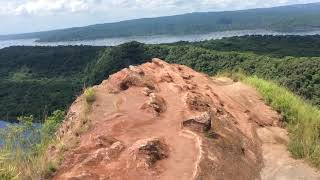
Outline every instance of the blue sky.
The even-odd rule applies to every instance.
[[[38,31],[56,29],[94,24],[146,17],[154,17],[179,14],[191,12],[208,11],[217,11],[234,10],[254,8],[278,6],[292,4],[297,4],[319,2],[319,0],[0,0],[0,34],[7,34]]]

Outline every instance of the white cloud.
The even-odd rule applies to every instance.
[[[193,1],[173,0],[12,0],[10,1],[0,0],[0,14],[25,15],[25,14],[34,15],[43,15],[61,13],[66,13],[91,12],[102,12],[110,10],[135,10],[151,10],[171,8],[177,8],[177,4],[185,4],[184,6],[188,5]]]
[[[48,13],[67,12],[76,12],[89,9],[88,8],[88,4],[86,1],[82,0],[31,0],[24,3],[17,5],[13,10],[14,13],[18,15],[23,14],[44,14]]]
[[[178,10],[180,9],[197,11],[214,10],[218,11],[221,10],[229,10],[260,7],[268,7],[277,5],[281,5],[297,3],[303,3],[314,2],[317,0],[267,0],[269,1],[261,0],[0,0],[0,14],[8,14],[23,15],[27,14],[32,15],[40,15],[54,13],[67,13],[90,12],[100,12],[119,9],[120,10],[129,10],[138,9],[142,11],[170,10],[173,9]]]
[[[206,10],[204,9],[213,10],[237,10],[241,9],[260,8],[269,7],[286,5],[295,4],[310,3],[320,1],[318,0],[197,0],[199,5],[199,9]]]
[[[43,30],[56,29],[77,26],[82,26],[92,24],[109,22],[146,17],[152,17],[179,14],[200,11],[218,11],[243,9],[284,5],[291,4],[308,3],[320,1],[320,0],[0,0],[0,34],[38,31]]]
[[[3,14],[9,14],[22,15],[26,14],[35,15],[40,15],[54,13],[72,13],[77,12],[84,11],[88,10],[90,5],[94,5],[94,4],[99,1],[93,0],[34,0],[14,1],[15,0],[8,2],[4,2],[0,1],[0,13]]]

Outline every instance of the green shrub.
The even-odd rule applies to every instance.
[[[86,89],[85,90],[84,92],[86,101],[88,104],[92,104],[96,99],[95,92],[93,88],[91,87]]]
[[[255,76],[245,78],[245,82],[255,87],[262,95],[268,104],[283,115],[287,124],[287,128],[290,134],[290,140],[288,148],[296,158],[305,158],[311,162],[319,169],[320,165],[320,109],[306,102],[301,98],[295,95],[291,92],[275,83],[266,81]]]
[[[227,77],[233,80],[234,82],[243,81],[245,78],[246,77],[241,69],[239,69],[239,70],[231,72],[229,71],[218,72],[217,75],[218,77],[222,76],[220,77]]]
[[[54,111],[51,116],[47,118],[44,124],[43,124],[41,129],[42,137],[50,137],[54,136],[55,133],[60,124],[63,120],[65,115],[65,112],[60,110],[56,110],[58,111]]]

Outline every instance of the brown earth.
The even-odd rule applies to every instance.
[[[265,105],[255,90],[241,83],[235,83],[228,79],[218,78],[213,79],[182,65],[171,65],[158,59],[154,59],[150,62],[136,67],[132,66],[111,76],[99,86],[95,86],[96,100],[92,105],[85,105],[85,96],[80,96],[71,107],[63,125],[58,133],[62,145],[60,148],[54,147],[50,151],[52,159],[61,158],[61,164],[55,174],[53,174],[53,179],[62,179],[84,180],[88,179],[107,180],[151,180],[155,179],[168,180],[185,180],[190,179],[215,180],[243,180],[272,179],[276,176],[266,176],[272,174],[277,160],[268,147],[268,140],[269,134],[260,129],[278,127],[281,123],[281,117],[269,107]],[[319,177],[316,171],[306,166],[313,173],[315,178]],[[63,151],[63,158],[57,156]],[[282,140],[279,146],[283,146]],[[272,144],[277,145],[280,141]],[[287,152],[285,148],[282,152]]]

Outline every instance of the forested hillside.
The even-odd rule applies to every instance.
[[[160,45],[149,45],[133,42],[114,47],[90,47],[86,46],[64,47],[11,47],[0,50],[0,72],[1,76],[0,93],[0,118],[13,118],[21,114],[28,115],[32,114],[40,118],[56,109],[65,109],[80,92],[85,85],[89,86],[100,83],[111,74],[130,65],[140,64],[149,60],[154,57],[158,57],[170,62],[188,65],[198,71],[202,71],[211,75],[226,71],[236,71],[240,70],[245,73],[272,80],[286,87],[294,93],[303,97],[314,104],[320,105],[320,71],[319,36],[298,37],[294,36],[273,37],[267,36],[249,36],[242,37],[193,43],[184,42]]]
[[[263,29],[284,32],[320,30],[320,3],[312,3],[314,4],[297,5],[260,9],[243,10],[239,11],[215,12],[209,12],[193,13],[173,16],[132,20],[113,23],[100,24],[83,27],[78,27],[66,29],[43,32],[31,33],[14,35],[0,36],[0,40],[7,39],[18,39],[33,38],[38,39],[43,42],[64,41],[83,40],[105,38],[135,36],[160,35],[175,35],[196,34],[211,33],[209,32],[232,30],[250,30]]]
[[[2,49],[0,51],[0,119],[13,119],[17,116],[22,115],[35,115],[37,119],[41,119],[47,114],[57,109],[65,109],[74,99],[76,95],[80,93],[81,89],[84,84],[84,72],[88,63],[97,57],[102,48],[98,47],[78,46],[80,47],[72,46],[64,47],[13,47]]]
[[[265,36],[257,35],[253,35],[251,36],[243,36],[237,37],[225,38],[218,40],[209,40],[201,42],[191,42],[193,43],[185,42],[180,42],[175,45],[191,45],[204,48],[209,50],[226,51],[246,52],[250,52],[261,55],[266,55],[274,57],[283,57],[287,56],[302,57],[313,57],[320,56],[320,35],[306,36],[281,36],[263,35]]]

